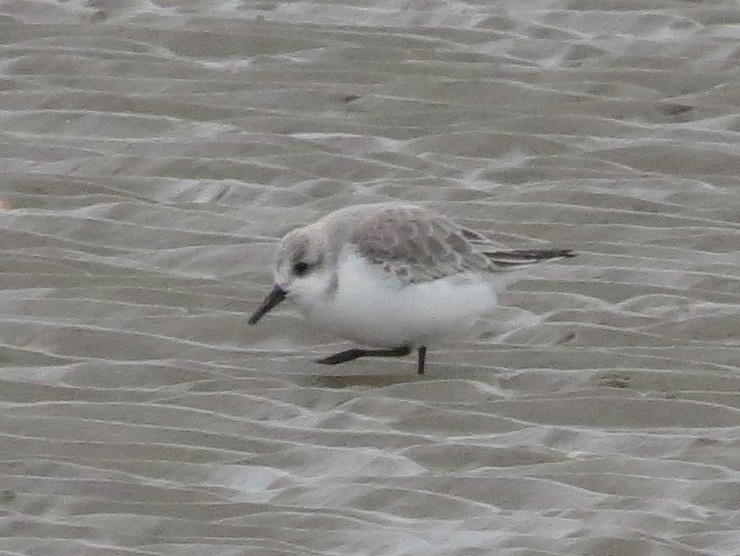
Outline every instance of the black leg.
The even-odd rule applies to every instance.
[[[420,346],[417,351],[418,351],[418,361],[417,374],[422,375],[424,374],[425,364],[426,350],[427,350],[426,346]]]
[[[411,351],[411,348],[407,346],[383,350],[368,350],[356,348],[337,353],[327,357],[317,360],[317,363],[329,365],[334,365],[354,360],[363,357],[399,357],[408,355]]]

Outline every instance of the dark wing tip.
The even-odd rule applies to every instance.
[[[555,250],[547,249],[530,249],[532,250],[515,251],[515,253],[521,253],[523,258],[543,259],[560,258],[572,258],[577,255],[570,249],[559,249]]]
[[[523,250],[519,250],[503,251],[492,253],[490,255],[507,257],[512,259],[531,260],[539,260],[555,258],[572,258],[578,255],[571,249],[525,249]]]
[[[520,266],[537,263],[546,260],[558,258],[572,258],[578,255],[571,249],[524,249],[520,250],[489,252],[484,253],[494,264],[501,267],[514,266]]]

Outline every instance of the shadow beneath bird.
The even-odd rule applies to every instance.
[[[408,374],[389,373],[385,374],[336,375],[322,375],[304,376],[301,381],[303,386],[339,389],[358,387],[375,388],[380,388],[397,384],[410,383],[425,379],[423,375],[413,374]]]

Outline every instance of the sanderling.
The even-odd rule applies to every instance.
[[[443,216],[422,207],[397,202],[350,206],[333,212],[313,223],[289,232],[280,242],[274,262],[274,287],[247,322],[253,326],[269,311],[285,299],[293,300],[302,314],[313,324],[340,337],[380,349],[351,349],[320,359],[318,363],[332,365],[370,356],[404,357],[414,349],[418,352],[417,374],[424,374],[427,346],[462,337],[471,329],[483,314],[496,305],[496,292],[504,281],[501,272],[549,259],[575,256],[570,249],[546,249],[506,250],[477,232],[458,226]]]

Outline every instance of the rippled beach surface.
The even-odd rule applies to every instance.
[[[448,1],[6,0],[0,4],[0,547],[2,555],[471,556],[475,555],[738,556],[740,544],[740,9],[735,1],[695,2],[664,0],[478,2]],[[417,378],[413,358],[361,360],[333,368],[311,362],[349,345],[310,328],[286,303],[253,328],[245,320],[271,286],[270,261],[277,237],[347,204],[392,200],[419,202],[510,245],[572,247],[581,256],[532,268],[509,287],[498,307],[469,341],[429,351],[427,375]]]

